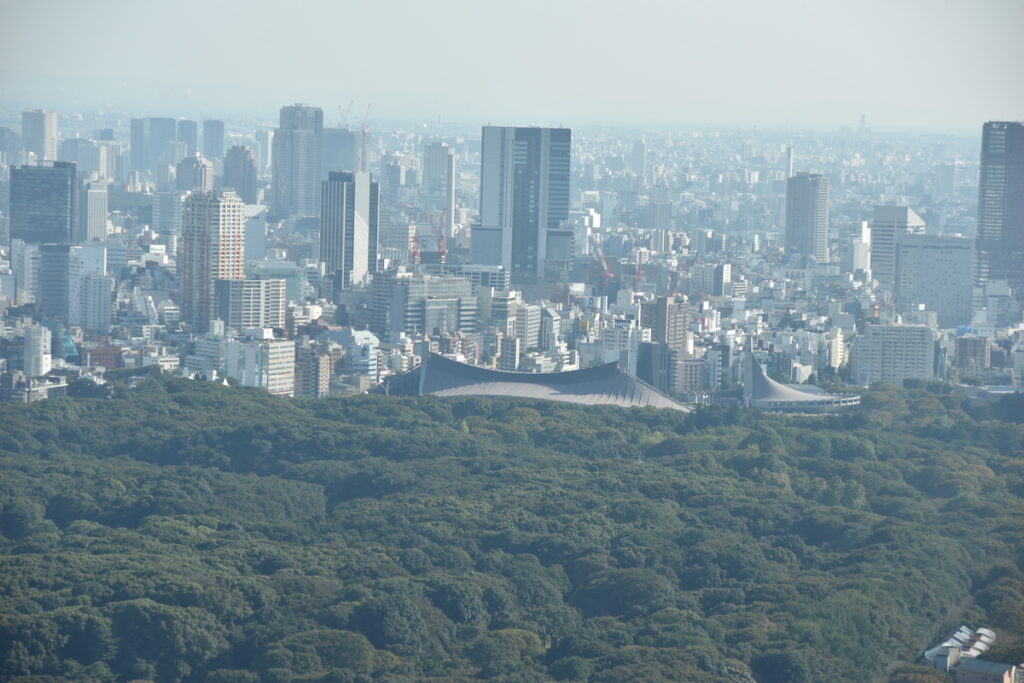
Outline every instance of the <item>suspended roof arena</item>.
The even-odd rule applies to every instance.
[[[407,372],[388,378],[371,389],[369,393],[402,396],[418,396],[427,394],[447,397],[470,396],[503,397],[539,399],[587,405],[608,405],[622,407],[645,407],[664,408],[687,412],[691,409],[632,376],[622,372],[616,362],[574,371],[551,373],[530,373],[499,371],[468,365],[431,353],[424,360],[422,364]]]
[[[780,383],[770,378],[749,350],[744,352],[744,404],[750,407],[776,412],[815,413],[827,413],[859,406],[861,398],[858,394],[830,394],[812,391]]]

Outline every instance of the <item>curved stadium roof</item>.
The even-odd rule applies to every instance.
[[[829,394],[804,390],[778,382],[770,378],[749,350],[745,352],[744,396],[750,406],[772,410],[800,411],[805,410],[853,407],[860,404],[860,397],[855,394]]]
[[[554,373],[529,373],[500,371],[467,365],[430,353],[421,365],[403,374],[388,378],[370,390],[370,393],[406,396],[417,396],[427,394],[442,396],[483,396],[539,399],[588,405],[609,405],[623,407],[644,407],[665,408],[688,412],[692,409],[679,403],[645,383],[619,370],[615,362],[588,369]]]

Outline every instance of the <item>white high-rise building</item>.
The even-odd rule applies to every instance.
[[[878,206],[874,209],[870,241],[870,259],[872,276],[881,286],[891,291],[895,287],[897,242],[903,234],[924,234],[925,223],[911,208],[900,206]]]
[[[955,237],[943,237],[919,234],[904,234],[897,239],[895,290],[896,306],[903,312],[909,312],[923,304],[927,310],[936,311],[939,327],[950,328],[971,323],[973,251],[973,242],[967,238]]]
[[[96,330],[96,325],[86,326],[86,309],[90,305],[87,299],[87,283],[89,278],[106,276],[107,270],[107,253],[106,246],[101,243],[92,243],[85,245],[71,247],[69,255],[68,296],[68,324],[84,327],[91,330]],[[111,303],[108,292],[107,305],[109,309]],[[109,321],[110,316],[109,311],[106,317]]]
[[[40,291],[39,277],[41,266],[41,258],[38,244],[27,243],[20,239],[11,239],[11,265],[15,278],[15,305],[22,305],[39,301]]]
[[[193,193],[186,199],[183,216],[182,232],[179,242],[177,269],[181,290],[182,320],[192,325],[194,331],[207,331],[214,312],[214,282],[219,279],[244,279],[244,202],[232,191]]]
[[[85,240],[105,240],[107,233],[108,199],[107,183],[100,181],[91,181],[86,183],[81,194],[82,210],[79,226],[79,231]]]
[[[234,280],[217,280],[215,284],[215,316],[224,322],[227,329],[240,331],[269,328],[284,328],[285,322],[286,284],[284,279],[238,279]]]
[[[37,162],[57,160],[57,116],[56,112],[45,110],[29,110],[22,113],[22,134],[24,147],[27,152],[34,154]]]
[[[92,332],[103,333],[107,331],[112,323],[113,305],[113,297],[115,285],[114,278],[104,275],[90,275],[85,277],[80,287],[81,307],[80,325],[86,330]]]
[[[852,350],[853,373],[852,378],[854,383],[863,386],[882,381],[900,385],[904,379],[932,379],[935,375],[935,333],[927,325],[891,325],[870,325],[862,336],[855,337]]]
[[[51,333],[49,329],[43,326],[33,325],[24,328],[24,358],[23,367],[26,377],[38,377],[47,374],[51,369]]]
[[[237,381],[241,386],[262,388],[272,394],[283,396],[294,396],[295,362],[295,342],[285,339],[258,339],[256,340],[232,340],[227,343],[225,348],[227,376]]]

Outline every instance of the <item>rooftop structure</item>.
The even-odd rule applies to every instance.
[[[442,396],[484,396],[539,399],[588,405],[609,405],[623,407],[644,407],[665,408],[688,412],[690,408],[677,402],[641,381],[622,372],[614,362],[588,369],[553,373],[528,373],[493,370],[462,364],[431,352],[421,365],[403,374],[391,377],[372,389],[370,393],[403,396],[418,396],[428,394]]]
[[[770,378],[748,349],[744,358],[744,402],[747,406],[774,412],[825,413],[852,408],[860,405],[860,396],[855,394],[829,394],[783,384]]]

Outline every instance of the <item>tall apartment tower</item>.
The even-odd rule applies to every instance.
[[[22,142],[26,151],[35,154],[37,162],[57,160],[57,115],[54,111],[42,110],[29,110],[22,113]]]
[[[548,259],[561,261],[572,248],[572,232],[559,228],[568,217],[570,173],[571,130],[564,128],[485,127],[482,132],[481,201],[481,224],[473,229],[472,240],[473,262],[485,265],[502,265],[511,275],[514,285],[539,280],[544,277]]]
[[[829,180],[821,174],[801,172],[788,179],[786,197],[785,246],[787,254],[798,254],[812,257],[819,263],[828,262],[829,190]]]
[[[878,206],[874,208],[871,230],[870,258],[872,277],[882,286],[892,291],[896,284],[897,252],[901,236],[908,234],[924,234],[925,222],[910,207],[896,206]]]
[[[436,142],[424,147],[423,168],[423,192],[432,208],[441,212],[441,229],[446,236],[452,236],[454,231],[455,189],[455,163],[453,150],[444,142]]]
[[[208,331],[210,321],[213,316],[215,299],[214,284],[217,280],[244,279],[244,204],[234,191],[215,192],[195,192],[186,197],[182,221],[182,228],[178,248],[178,271],[181,290],[181,302],[182,320],[191,324],[196,332]]]
[[[22,166],[11,170],[10,209],[10,238],[23,240],[27,243],[70,243],[79,239],[77,215],[79,211],[77,196],[76,164],[72,162],[45,162],[35,166]]]
[[[935,333],[926,325],[868,325],[864,334],[855,338],[852,349],[853,357],[852,382],[861,386],[869,386],[878,380],[899,385],[906,379],[932,379],[935,375]]]
[[[224,121],[208,119],[203,121],[203,147],[202,151],[205,158],[212,160],[222,159],[224,157],[225,137]]]
[[[246,204],[256,204],[258,199],[258,163],[254,154],[247,146],[234,145],[229,149],[224,158],[223,175],[223,188],[228,189],[234,189]]]
[[[297,104],[283,107],[280,111],[279,127],[274,131],[272,159],[272,198],[271,209],[274,217],[280,219],[296,216],[316,216],[320,209],[320,196],[323,112],[321,108]]]
[[[379,187],[370,174],[361,172],[331,172],[322,185],[322,204],[320,214],[320,260],[324,262],[328,274],[341,274],[341,287],[346,288],[363,280],[368,273],[376,272],[378,252],[379,226]]]
[[[988,281],[1005,280],[1015,292],[1018,300],[1024,301],[1024,122],[988,122],[983,126],[976,250],[975,284],[982,288]]]
[[[691,336],[689,331],[690,313],[689,303],[681,296],[662,296],[653,301],[642,304],[641,317],[641,326],[651,328],[651,341],[665,344],[673,350],[684,351],[688,354],[692,352]]]

